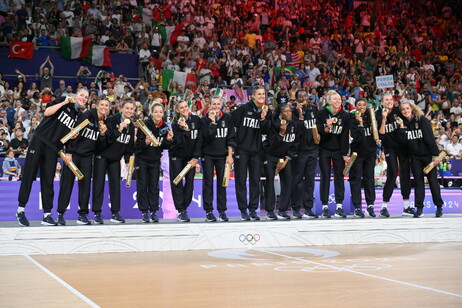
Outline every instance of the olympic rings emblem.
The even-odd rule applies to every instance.
[[[250,245],[248,244],[255,245],[260,239],[260,235],[258,234],[250,234],[244,235],[246,234],[242,234],[239,236],[239,240],[245,245]]]

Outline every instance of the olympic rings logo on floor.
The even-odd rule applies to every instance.
[[[239,237],[239,241],[243,243],[245,245],[255,245],[260,239],[261,238],[259,234],[250,234],[244,235],[246,234],[241,234]]]

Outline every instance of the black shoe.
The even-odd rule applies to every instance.
[[[188,216],[186,211],[181,211],[183,212],[179,212],[178,218],[178,222],[190,222],[190,218]]]
[[[407,208],[404,208],[402,214],[402,216],[412,216],[414,217],[416,213],[415,208],[411,207]]]
[[[76,223],[80,225],[91,225],[91,222],[87,219],[86,214],[83,214],[79,215],[79,216],[76,222]]]
[[[254,221],[259,221],[260,219],[260,218],[255,211],[250,211],[250,214],[249,215],[251,220]]]
[[[24,211],[20,212],[18,212],[16,213],[16,217],[18,221],[18,223],[22,226],[29,226],[30,224],[26,216]]]
[[[216,222],[217,220],[214,214],[212,213],[214,212],[210,212],[206,213],[206,222]]]
[[[55,222],[51,215],[48,215],[44,217],[41,223],[41,225],[46,226],[57,226],[57,222]]]
[[[315,214],[312,210],[313,209],[306,209],[304,214],[303,217],[303,218],[308,219],[317,219],[318,217],[319,216]]]
[[[113,213],[111,217],[110,223],[111,222],[112,223],[125,223],[125,219],[122,218],[119,213]]]
[[[419,218],[424,216],[423,211],[423,207],[417,207],[417,209],[414,215],[415,218]]]
[[[278,220],[278,218],[273,211],[269,211],[268,213],[267,211],[267,217],[266,215],[267,220]]]
[[[97,224],[104,224],[104,220],[102,219],[101,214],[95,214],[94,217],[94,223]]]
[[[368,213],[370,217],[376,217],[376,215],[374,211],[374,207],[372,206],[368,206],[367,209],[367,213]]]
[[[66,224],[66,222],[64,218],[64,214],[63,213],[59,213],[58,215],[57,222],[58,225],[65,226]]]
[[[344,212],[342,208],[337,208],[335,212],[335,215],[333,216],[337,217],[346,218],[347,216]]]
[[[142,214],[142,218],[141,219],[142,223],[150,223],[150,221],[149,216],[147,212],[143,212]]]
[[[247,210],[243,210],[242,212],[241,210],[241,220],[244,221],[250,221],[250,217],[247,213]]]
[[[326,207],[324,208],[323,208],[322,212],[322,216],[326,218],[331,218],[331,214],[329,209],[330,208]]]
[[[159,219],[155,212],[151,212],[150,219],[150,221],[154,223],[158,223],[159,221]]]
[[[442,207],[437,207],[435,214],[435,217],[441,217],[443,216],[443,212]]]
[[[388,211],[387,207],[382,207],[382,209],[380,211],[380,216],[382,217],[389,218],[390,216],[390,215]]]
[[[289,220],[290,220],[290,216],[285,212],[287,211],[279,211],[277,217],[278,215],[278,219]]]
[[[229,220],[225,212],[220,212],[219,214],[218,221],[226,222],[229,221]]]
[[[292,210],[292,215],[293,219],[302,219],[303,215],[301,214],[299,210]]]
[[[354,213],[354,217],[364,218],[365,216],[364,212],[359,208],[355,209]]]

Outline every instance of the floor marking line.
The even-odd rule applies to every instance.
[[[398,280],[374,275],[366,273],[354,271],[354,270],[339,268],[328,264],[324,264],[306,260],[302,258],[294,257],[289,256],[269,251],[262,250],[255,248],[249,248],[249,250],[252,249],[259,251],[283,257],[290,259],[294,259],[300,261],[317,265],[329,267],[335,269],[339,271],[345,271],[374,278],[384,280],[401,284],[409,286],[428,290],[440,293],[457,297],[462,298],[462,295],[449,292],[424,286],[419,285]]]
[[[90,306],[93,307],[97,308],[101,307],[99,306],[84,295],[53,273],[44,266],[30,256],[28,255],[24,255],[25,259],[26,258],[54,279],[63,286],[76,295],[84,301]]]

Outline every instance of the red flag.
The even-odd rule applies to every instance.
[[[13,41],[10,45],[9,56],[10,57],[27,59],[31,59],[33,58],[34,48],[34,43],[30,42]]]

